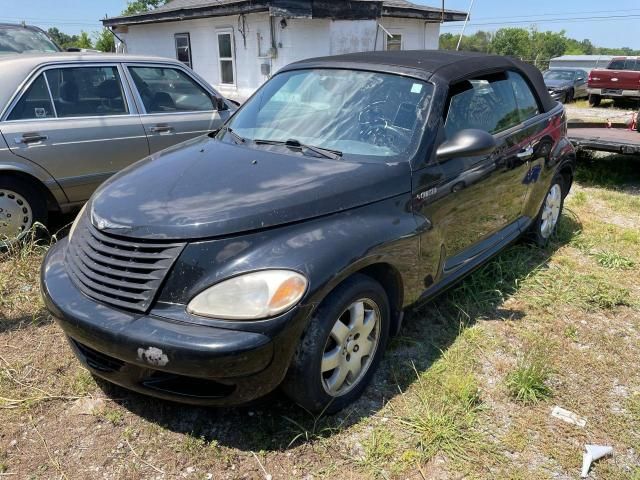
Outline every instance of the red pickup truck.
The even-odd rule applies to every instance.
[[[598,106],[602,99],[610,98],[615,100],[625,98],[640,100],[640,57],[614,57],[606,69],[595,69],[590,72],[588,79],[589,105],[593,106]]]

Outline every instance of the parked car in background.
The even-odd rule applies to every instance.
[[[525,234],[544,245],[553,233],[572,182],[576,154],[566,137],[565,109],[551,98],[537,68],[510,58],[458,52],[430,51],[387,51],[312,59],[290,65],[271,78],[220,130],[152,156],[108,180],[94,194],[74,223],[68,236],[50,249],[42,269],[42,291],[47,306],[66,334],[75,353],[93,374],[134,390],[167,399],[197,404],[226,405],[247,402],[281,385],[292,399],[312,412],[335,412],[356,399],[368,384],[383,356],[389,337],[399,331],[404,309],[426,302]]]
[[[61,50],[48,36],[42,29],[34,26],[20,24],[0,23],[0,55],[31,53],[49,53],[60,52]]]
[[[105,179],[136,161],[168,147],[218,128],[236,108],[189,68],[177,61],[151,57],[96,54],[87,55],[61,53],[49,55],[14,55],[0,58],[2,81],[0,85],[0,246],[14,242],[26,233],[36,221],[46,225],[49,211],[66,212],[81,206]]]
[[[609,64],[606,69],[595,69],[590,72],[588,80],[588,84],[589,102],[591,106],[596,106],[600,105],[602,99],[613,99],[614,101],[622,99],[627,99],[640,100],[640,58],[636,57],[616,57]]]
[[[574,68],[554,68],[544,72],[543,76],[550,95],[555,100],[564,103],[570,103],[575,99],[588,97],[587,84],[588,73],[586,70]]]

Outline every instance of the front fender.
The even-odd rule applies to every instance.
[[[305,275],[309,281],[309,288],[302,301],[301,305],[313,307],[322,301],[331,290],[346,278],[354,273],[374,264],[387,264],[398,272],[403,282],[411,282],[418,264],[419,241],[416,233],[417,223],[409,208],[410,197],[408,193],[400,196],[343,212],[294,224],[229,238],[192,243],[187,246],[174,266],[159,297],[159,302],[175,304],[186,304],[196,295],[205,289],[225,279],[242,273],[269,268],[295,270]]]

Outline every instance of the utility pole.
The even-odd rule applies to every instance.
[[[462,31],[460,35],[456,49],[457,52],[460,48],[461,42],[465,32],[465,30],[470,18],[471,12],[473,8],[475,1],[476,0],[471,0],[471,3],[464,23]]]

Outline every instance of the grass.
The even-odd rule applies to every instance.
[[[75,361],[61,332],[44,309],[38,289],[39,267],[48,244],[34,241],[1,256],[0,271],[0,473],[16,474],[6,478],[48,478],[64,474],[69,478],[106,476],[117,479],[170,478],[327,478],[339,475],[351,479],[460,478],[483,479],[574,478],[578,475],[584,442],[613,444],[617,455],[595,463],[592,478],[623,479],[638,477],[640,438],[640,289],[636,281],[640,276],[640,157],[609,157],[581,158],[577,178],[555,237],[544,250],[522,242],[516,243],[430,304],[407,313],[401,335],[393,340],[373,384],[353,406],[334,416],[308,414],[277,394],[245,408],[208,409],[153,400],[97,381]],[[557,404],[587,419],[585,428],[577,428],[550,417],[549,412]],[[91,415],[74,414],[72,407],[79,398],[105,398],[105,407]]]
[[[636,262],[624,256],[617,252],[604,250],[598,252],[594,254],[594,256],[600,266],[610,269],[620,269],[629,270],[636,266]]]
[[[520,361],[516,368],[506,376],[505,384],[510,396],[516,400],[525,404],[534,404],[547,399],[552,396],[552,390],[548,384],[552,372],[545,358],[541,358],[538,354],[527,356],[527,357]]]

